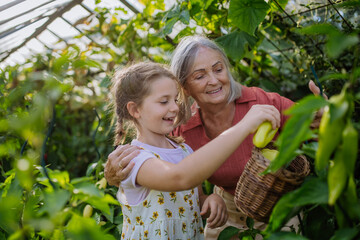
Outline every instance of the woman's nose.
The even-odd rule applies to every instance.
[[[212,72],[208,74],[208,84],[216,84],[218,80],[214,73],[212,73]]]

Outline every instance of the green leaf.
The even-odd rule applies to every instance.
[[[118,205],[119,205],[119,202],[112,197],[112,196],[108,194],[104,195],[106,196],[100,197],[93,196],[87,199],[86,202],[93,206],[93,207],[102,211],[104,215],[105,215],[109,218],[113,219],[113,216],[110,210],[111,210],[109,204]]]
[[[330,240],[350,240],[354,239],[359,232],[359,229],[355,228],[343,228],[345,229],[340,229],[336,231],[334,236],[332,236]]]
[[[270,7],[264,0],[231,0],[229,8],[229,14],[228,16],[235,26],[253,36],[254,36],[255,31],[258,26],[264,19]]]
[[[323,76],[319,78],[319,81],[322,82],[328,80],[338,80],[347,79],[349,78],[348,74],[340,73],[330,73],[332,74],[328,74]]]
[[[66,228],[66,234],[68,238],[66,239],[88,240],[96,240],[100,239],[105,240],[115,240],[115,237],[101,230],[101,227],[97,224],[95,220],[91,218],[84,218],[74,214],[70,221],[69,222]]]
[[[240,230],[240,229],[237,228],[232,226],[228,226],[230,227],[226,227],[220,234],[218,238],[218,240],[227,240],[236,235],[237,235]]]
[[[276,2],[272,0],[268,1],[271,2],[268,4],[270,4],[272,11],[276,11],[283,12],[283,11],[285,8],[288,2],[288,0],[277,0]],[[279,3],[280,7],[278,5]],[[275,3],[277,2],[278,4]]]
[[[301,34],[318,35],[320,34],[325,35],[337,34],[339,31],[335,26],[328,24],[315,24],[299,29],[295,29],[295,32],[297,32]]]
[[[301,151],[302,153],[300,154],[304,154],[308,156],[313,159],[315,159],[316,152],[318,148],[318,142],[309,142],[311,143],[303,144]]]
[[[76,188],[72,191],[76,194],[80,194],[79,193],[87,195],[100,197],[102,196],[101,192],[102,193],[95,185],[94,183],[86,182],[82,182],[73,186]]]
[[[21,220],[20,219],[22,208],[21,198],[17,196],[10,194],[8,196],[0,198],[0,229],[8,233],[12,233],[18,229],[20,229],[20,224]]]
[[[328,189],[327,182],[319,178],[312,177],[308,177],[301,187],[295,190],[284,195],[276,204],[274,208],[270,217],[268,226],[266,229],[267,233],[278,231],[290,218],[296,214],[293,210],[296,208],[301,207],[312,204],[327,204],[328,200]]]
[[[44,194],[44,205],[39,209],[39,213],[42,213],[47,212],[50,216],[54,216],[55,215],[64,208],[65,204],[67,203],[70,198],[71,194],[68,191],[60,189],[53,192],[48,192]]]
[[[245,32],[239,31],[235,31],[231,33],[218,38],[215,41],[221,45],[224,49],[227,55],[234,60],[238,60],[237,61],[242,59],[248,46],[254,46],[256,43],[256,38],[251,36]]]
[[[188,25],[190,21],[190,14],[188,10],[186,9],[182,11],[181,12],[181,13],[179,17],[179,20],[186,25]]]
[[[332,58],[336,58],[346,49],[358,43],[359,42],[359,38],[356,34],[352,34],[348,35],[343,33],[336,28],[335,26],[325,23],[326,24],[322,24],[312,25],[295,31],[302,34],[319,35],[319,34],[324,35],[326,35],[328,40],[326,44],[326,51],[329,57]]]
[[[265,239],[270,240],[307,240],[309,239],[305,237],[292,232],[277,232],[272,234],[267,238]]]
[[[300,100],[297,104],[295,104],[290,108],[285,111],[285,114],[289,115],[304,114],[311,112],[313,112],[326,106],[327,104],[328,106],[328,101],[327,101],[323,98],[319,96],[311,95],[309,95],[304,98]]]
[[[174,25],[175,25],[175,23],[180,19],[177,17],[175,17],[171,19],[166,21],[166,23],[164,27],[161,32],[163,36],[165,36],[171,33]]]
[[[339,34],[332,34],[329,38],[327,43],[326,44],[326,51],[329,57],[332,58],[337,58],[343,51],[359,42],[359,37],[355,34],[351,35],[347,35],[342,33],[337,33]]]
[[[296,150],[300,147],[301,143],[308,139],[312,137],[312,133],[309,127],[313,119],[313,112],[305,113],[291,116],[287,121],[275,144],[279,147],[278,148],[279,154],[270,164],[264,173],[275,172],[285,165],[290,163],[297,155]],[[288,140],[291,139],[291,141]]]

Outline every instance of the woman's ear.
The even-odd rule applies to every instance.
[[[136,119],[140,117],[140,113],[139,113],[137,104],[131,101],[129,102],[128,102],[126,106],[128,111],[130,115]]]

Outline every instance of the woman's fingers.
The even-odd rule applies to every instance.
[[[105,166],[104,173],[106,179],[110,185],[118,186],[120,182],[127,178],[128,175],[133,168],[134,164],[129,164],[132,159],[139,154],[139,148],[135,146],[127,144],[128,145],[121,145],[117,146],[115,150],[108,155],[108,159]]]

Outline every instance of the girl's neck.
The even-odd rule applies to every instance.
[[[137,139],[137,140],[141,142],[155,147],[164,148],[174,148],[174,146],[170,143],[168,138],[164,135],[154,136],[145,136],[141,134],[138,134]]]

